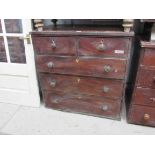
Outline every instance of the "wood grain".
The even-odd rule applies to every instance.
[[[33,41],[34,49],[37,54],[42,54],[59,55],[73,55],[73,56],[77,55],[76,52],[76,42],[75,38],[71,37],[33,37]],[[56,47],[54,48],[52,48],[52,43],[54,42]]]
[[[124,88],[127,71],[127,66],[130,53],[132,37],[135,33],[131,32],[122,32],[119,30],[99,28],[101,29],[91,27],[87,28],[82,27],[66,28],[55,27],[54,29],[46,30],[40,32],[32,31],[32,36],[36,57],[36,66],[39,77],[39,80],[43,95],[43,99],[46,106],[53,109],[85,114],[90,115],[115,119],[120,119],[121,108],[124,92]],[[51,44],[53,40],[56,44],[56,48],[51,48]],[[101,43],[105,48],[101,48]]]
[[[143,67],[140,67],[137,79],[137,84],[135,84],[139,87],[146,87],[155,89],[155,69],[148,68],[147,66],[147,68]]]
[[[60,29],[58,28],[51,29],[42,31],[42,32],[35,31],[31,32],[32,36],[99,36],[104,37],[102,36],[107,37],[108,36],[115,37],[132,37],[134,36],[134,32],[133,31],[131,32],[124,32],[119,30],[121,29],[117,29],[117,31],[115,28],[109,29],[101,27],[103,28],[94,28],[86,27],[80,26],[82,27],[74,27],[76,28],[70,27],[66,28],[61,27]]]
[[[80,39],[79,37],[78,47],[79,55],[89,56],[87,55],[96,56],[109,56],[122,57],[126,57],[128,54],[129,43],[129,39],[127,38],[108,38],[110,37],[104,38],[105,37],[101,38],[85,37],[81,37]],[[102,45],[102,43],[105,49],[103,50],[98,50],[98,46]]]
[[[64,94],[82,94],[99,96],[112,98],[117,99],[121,99],[122,95],[123,88],[123,84],[122,80],[114,80],[97,78],[89,77],[91,78],[83,77],[71,76],[51,74],[40,74],[39,77],[40,77],[40,81],[41,87],[43,91],[46,90],[50,91],[51,93],[60,92]],[[56,83],[54,87],[51,84],[51,82],[55,82]],[[107,88],[107,92],[106,90]]]
[[[105,117],[107,117],[115,119],[120,119],[120,108],[121,110],[120,103],[122,101],[116,100],[114,100],[100,97],[83,95],[74,95],[74,96],[69,94],[65,95],[58,93],[52,93],[47,91],[45,92],[44,90],[43,94],[46,107],[48,107],[59,110],[73,112],[81,113],[98,116]]]
[[[132,105],[130,112],[130,113],[129,117],[128,122],[136,124],[138,124],[150,126],[155,126],[155,108],[144,106],[136,105]],[[150,116],[150,119],[146,120],[144,119],[144,115],[146,114]]]
[[[136,82],[135,84],[133,93],[130,107],[129,111],[128,120],[130,123],[145,125],[151,126],[155,126],[155,81],[155,48],[154,43],[141,42],[141,47],[139,64],[138,73],[136,78]]]
[[[145,49],[142,60],[141,64],[142,66],[146,66],[150,67],[152,67],[150,66],[155,67],[155,49],[151,49],[147,48],[148,49]]]
[[[135,89],[135,93],[133,99],[133,104],[136,104],[150,106],[155,106],[155,89],[145,88],[138,87]]]
[[[38,71],[41,72],[54,73],[65,74],[87,76],[102,77],[107,78],[124,79],[126,68],[126,60],[124,59],[100,58],[96,58],[90,57],[92,58],[84,57],[80,57],[78,58],[78,62],[76,62],[77,57],[62,57],[44,56],[38,56],[36,57],[37,67]],[[110,66],[111,70],[112,71],[106,72],[104,71],[104,67],[106,66]],[[50,63],[48,62],[52,62],[53,63],[53,67],[51,68],[49,68],[47,64]]]

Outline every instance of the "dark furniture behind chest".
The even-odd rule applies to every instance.
[[[56,28],[52,30],[45,30],[41,32],[32,31],[32,37],[34,49],[36,56],[36,66],[45,105],[53,109],[98,116],[116,119],[120,119],[121,106],[124,100],[124,94],[126,81],[128,73],[128,68],[131,50],[131,47],[133,32],[127,32],[111,30],[97,29],[70,28],[68,29]]]
[[[134,90],[133,92],[132,99],[129,111],[128,117],[128,121],[131,123],[139,124],[144,125],[155,126],[155,43],[151,42],[141,42],[141,48],[139,64],[138,70],[137,77]]]

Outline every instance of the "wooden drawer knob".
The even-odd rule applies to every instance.
[[[104,72],[108,72],[107,73],[111,71],[112,69],[110,66],[106,65],[103,67]]]
[[[147,121],[150,119],[150,115],[148,114],[144,114],[144,120]]]
[[[108,105],[103,105],[102,108],[103,111],[107,111],[108,109]]]
[[[50,84],[51,87],[55,87],[56,85],[56,81],[55,80],[51,80],[50,83]]]
[[[155,102],[155,98],[150,98],[151,101]]]
[[[101,43],[96,46],[96,49],[100,51],[102,51],[106,50],[106,48],[105,43],[104,45],[102,41]]]
[[[47,64],[48,68],[53,68],[54,67],[54,63],[52,62],[48,62]]]
[[[55,104],[59,104],[59,102],[60,104],[59,99],[53,99],[53,97],[51,97],[51,102]]]
[[[155,84],[155,77],[153,77],[153,81]]]
[[[106,86],[103,87],[103,92],[108,93],[110,88]]]

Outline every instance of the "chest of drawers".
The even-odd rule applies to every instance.
[[[42,91],[43,97],[44,102],[47,107],[54,109],[66,111],[91,115],[95,116],[106,117],[114,119],[120,119],[121,106],[124,99],[124,95],[125,85],[127,77],[128,67],[131,50],[131,46],[133,34],[132,32],[99,31],[93,30],[88,31],[62,30],[56,31],[52,31],[32,32],[32,37],[35,54],[36,62],[36,66],[38,74],[40,86]]]
[[[141,48],[139,66],[136,81],[133,94],[132,96],[132,100],[129,111],[128,117],[128,121],[131,123],[140,124],[142,125],[155,126],[155,43],[147,42],[141,42]]]

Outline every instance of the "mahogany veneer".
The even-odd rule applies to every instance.
[[[93,95],[97,96],[108,97],[116,99],[121,99],[122,95],[123,88],[123,84],[122,80],[114,80],[106,79],[91,77],[82,77],[62,75],[61,76],[56,74],[40,74],[40,79],[41,87],[43,91],[46,90],[53,92],[60,92],[72,94],[80,94]],[[51,86],[53,83],[53,87]]]
[[[139,65],[139,70],[138,70],[136,82],[133,94],[128,116],[128,121],[131,123],[145,125],[151,126],[155,126],[155,43],[151,42],[141,42],[141,49]]]
[[[133,34],[132,32],[110,31],[96,30],[90,29],[92,30],[59,30],[55,29],[51,30],[39,32],[32,32],[32,37],[34,49],[36,56],[36,65],[40,84],[43,95],[43,99],[45,103],[46,107],[54,109],[78,113],[82,113],[95,116],[106,117],[116,119],[120,119],[121,106],[124,100],[124,95],[125,85],[127,77],[129,60],[131,51],[131,45]]]

